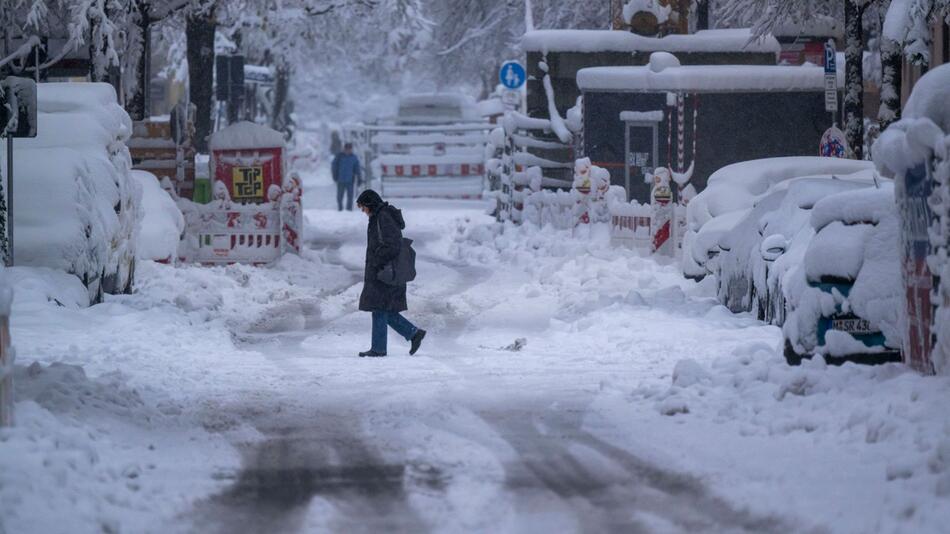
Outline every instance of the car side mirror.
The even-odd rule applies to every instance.
[[[772,262],[776,260],[782,255],[784,254],[788,246],[788,242],[781,234],[774,234],[765,238],[760,245],[760,253],[763,260],[768,262]]]

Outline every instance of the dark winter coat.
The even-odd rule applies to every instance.
[[[385,284],[377,279],[377,273],[388,263],[397,258],[402,242],[402,230],[406,226],[400,210],[384,202],[373,191],[366,191],[360,198],[359,204],[367,206],[371,209],[367,232],[367,246],[364,276],[364,287],[360,297],[359,306],[360,311],[378,311],[401,312],[407,310],[406,284],[395,286]],[[367,202],[366,193],[371,193],[375,198]],[[379,199],[377,204],[374,199]]]
[[[360,180],[361,174],[361,169],[358,157],[354,154],[347,154],[341,151],[334,158],[331,164],[331,174],[334,181],[341,184],[348,185]]]

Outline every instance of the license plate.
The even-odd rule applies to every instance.
[[[867,334],[876,333],[878,330],[873,329],[869,321],[864,319],[856,318],[845,318],[841,319],[832,319],[832,329],[845,332],[851,334]]]

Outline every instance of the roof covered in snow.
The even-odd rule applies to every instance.
[[[232,150],[258,148],[282,148],[285,144],[284,134],[267,127],[247,121],[240,121],[214,133],[210,140],[210,149],[215,150]]]
[[[717,29],[715,30],[703,30],[687,35],[669,35],[661,38],[645,37],[627,31],[605,30],[538,30],[527,32],[522,39],[522,48],[529,52],[580,52],[584,53],[601,52],[650,52],[657,51],[682,52],[780,52],[780,45],[774,37],[768,36],[753,41],[750,29]]]
[[[658,71],[648,66],[633,67],[597,67],[581,69],[577,76],[577,84],[584,91],[648,92],[665,91],[721,92],[812,91],[824,91],[824,72],[822,67],[814,66],[713,65],[679,66],[666,67]],[[843,87],[843,74],[839,69],[838,86]]]

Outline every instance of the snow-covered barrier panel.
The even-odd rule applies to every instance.
[[[874,161],[883,174],[894,177],[896,184],[896,199],[900,214],[900,233],[901,267],[904,297],[901,311],[904,361],[923,373],[950,373],[950,104],[950,65],[943,65],[929,72],[919,80],[905,106],[902,120],[888,127],[873,146]]]
[[[375,126],[366,127],[370,144],[376,156],[371,165],[374,175],[378,177],[380,193],[387,198],[404,197],[480,198],[485,188],[486,164],[486,150],[489,130],[494,126],[486,123],[460,123],[450,124]]]
[[[125,143],[131,132],[131,122],[127,113],[118,105],[115,92],[111,85],[98,83],[44,83],[37,86],[37,138],[18,140],[14,152],[15,179],[18,185],[14,189],[16,239],[14,251],[17,265],[50,268],[75,274],[87,286],[91,302],[99,301],[103,293],[131,291],[134,280],[135,245],[141,218],[140,202],[141,192],[131,173],[131,160]],[[5,153],[0,156],[0,164],[5,165]]]
[[[295,173],[285,175],[283,135],[269,128],[249,122],[238,122],[212,135],[211,143],[214,178],[212,185],[213,201],[208,204],[199,204],[183,199],[176,199],[185,219],[185,239],[179,247],[179,257],[184,260],[207,264],[222,264],[239,263],[266,264],[275,261],[285,252],[299,253],[302,224],[301,181]]]

